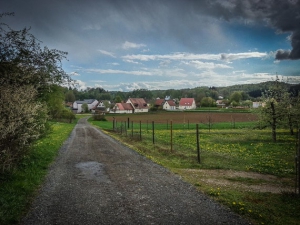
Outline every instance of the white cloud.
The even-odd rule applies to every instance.
[[[116,58],[114,54],[110,52],[103,50],[99,49],[101,50],[98,50],[99,52],[103,54],[111,57]]]
[[[223,53],[219,54],[200,54],[186,53],[182,53],[177,53],[162,55],[148,55],[144,54],[128,55],[123,56],[122,58],[125,59],[145,61],[156,60],[210,60],[214,61],[221,60],[229,61],[242,59],[253,58],[264,58],[268,56],[268,54],[266,53],[257,52],[235,53],[227,54]]]
[[[221,59],[226,61],[230,61],[242,59],[255,58],[264,58],[268,57],[268,55],[267,53],[255,52],[247,52],[245,53],[231,53],[227,54],[223,53],[221,55]]]
[[[198,69],[215,69],[219,68],[224,69],[229,69],[233,68],[229,66],[224,64],[216,64],[212,62],[204,62],[196,60],[192,60],[194,61],[184,62],[183,62],[184,64],[193,66]]]
[[[80,74],[76,72],[72,72],[67,75],[71,76],[80,76]]]
[[[128,59],[126,60],[122,60],[125,62],[135,64],[142,64],[138,62],[133,60]]]
[[[79,90],[85,90],[87,87],[86,82],[84,82],[80,80],[76,80],[75,83],[76,88]]]
[[[115,62],[113,63],[107,63],[110,65],[117,66],[121,65],[119,63]]]
[[[136,49],[144,47],[146,47],[146,45],[144,44],[139,44],[126,41],[126,43],[125,41],[122,45],[122,48],[126,50],[133,48]]]
[[[118,74],[139,75],[144,75],[148,76],[153,75],[149,72],[145,71],[138,71],[140,70],[134,71],[135,70],[131,71],[121,70],[105,69],[107,70],[101,69],[88,69],[85,71],[89,72],[93,72],[103,74]]]
[[[159,60],[220,60],[221,58],[220,54],[201,54],[183,53],[172,53],[174,54],[158,55],[148,55],[142,54],[132,55],[128,55],[121,57],[124,59],[138,60],[142,61]]]

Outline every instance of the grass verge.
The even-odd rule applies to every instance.
[[[33,145],[31,150],[27,156],[22,161],[16,170],[11,174],[0,177],[0,224],[18,224],[28,209],[38,189],[42,183],[50,165],[57,155],[58,151],[64,142],[68,137],[76,124],[77,120],[73,124],[65,123],[52,123],[52,130],[49,135],[39,140]]]

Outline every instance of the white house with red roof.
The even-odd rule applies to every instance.
[[[133,113],[140,113],[147,112],[149,111],[149,107],[146,101],[142,98],[129,98],[126,102],[126,103],[130,103],[132,105],[133,109]]]
[[[196,109],[196,104],[194,98],[181,98],[179,104],[179,109],[184,110]]]
[[[163,109],[168,110],[176,110],[176,105],[174,101],[172,100],[168,100],[166,101],[165,101],[163,105]]]
[[[112,113],[133,113],[134,110],[131,104],[129,103],[116,103],[111,112]]]

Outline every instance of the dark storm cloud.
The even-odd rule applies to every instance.
[[[300,59],[300,0],[245,0],[241,1],[237,0],[229,0],[227,1],[211,1],[210,8],[209,6],[207,12],[222,19],[229,21],[235,19],[242,20],[246,20],[248,19],[255,22],[264,22],[268,25],[273,27],[279,33],[283,33],[283,32],[291,34],[289,37],[292,46],[292,50],[278,50],[275,57],[279,60],[286,59]]]
[[[101,45],[99,41],[100,37],[104,45],[113,45],[113,41],[123,42],[134,38],[167,38],[178,40],[185,45],[191,45],[191,48],[199,48],[199,39],[205,39],[212,42],[211,47],[219,44],[215,39],[217,35],[212,32],[210,28],[214,21],[240,22],[249,20],[255,23],[263,23],[274,28],[278,32],[285,32],[290,36],[291,50],[277,50],[276,59],[300,59],[300,0],[163,0],[103,0],[95,1],[54,0],[50,1],[32,0],[23,1],[19,0],[11,0],[0,3],[2,10],[15,12],[15,23],[20,24],[22,19],[26,18],[27,26],[31,26],[41,39],[48,43],[53,39],[68,43],[73,46],[75,45],[81,48],[81,53],[85,54],[83,49],[90,50],[97,44]],[[91,31],[100,31],[97,35]],[[189,35],[192,31],[198,35]],[[139,32],[144,32],[145,37]]]

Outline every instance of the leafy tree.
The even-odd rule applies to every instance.
[[[63,70],[61,63],[66,56],[66,52],[50,49],[46,47],[42,48],[39,42],[33,35],[29,33],[29,29],[25,28],[18,31],[14,30],[0,21],[0,88],[1,92],[0,97],[0,113],[1,117],[0,128],[0,168],[2,172],[8,171],[15,166],[18,161],[25,155],[29,146],[46,131],[46,125],[48,117],[47,108],[47,94],[51,89],[51,84],[59,84],[65,81],[69,81],[69,78]],[[10,13],[5,13],[0,15],[0,20],[5,16],[10,16]]]
[[[75,99],[75,95],[73,91],[74,90],[69,90],[65,95],[65,101],[68,102],[75,102],[76,98]]]
[[[240,91],[237,91],[233,92],[230,96],[230,101],[233,102],[233,101],[237,103],[238,104],[242,99],[242,95]]]
[[[210,97],[206,97],[202,98],[201,102],[201,106],[204,107],[211,107],[216,106],[216,104],[215,100]]]
[[[146,89],[135,89],[137,90],[133,90],[131,94],[131,97],[134,98],[140,98],[151,99],[153,97],[151,91],[150,91]]]
[[[286,115],[286,104],[284,101],[286,93],[286,90],[281,83],[277,77],[276,80],[273,86],[269,89],[263,93],[264,105],[264,106],[260,108],[260,121],[261,123],[271,127],[272,135],[272,139],[275,143],[277,139],[277,129],[280,124],[283,124],[284,119]]]
[[[122,98],[118,95],[117,95],[114,101],[116,103],[121,103],[122,102]]]
[[[83,104],[82,105],[82,112],[87,113],[89,112],[88,105],[89,104],[85,103]]]

